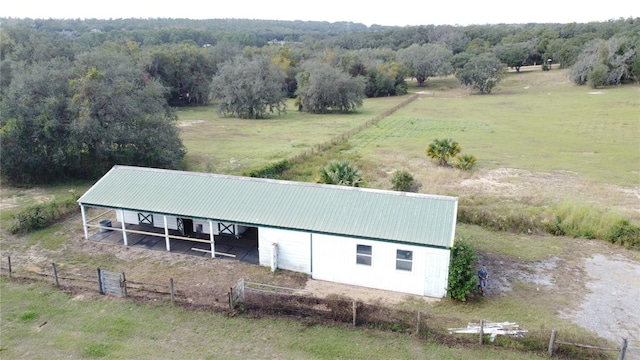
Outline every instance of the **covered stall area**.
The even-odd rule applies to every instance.
[[[236,260],[253,264],[259,264],[258,249],[258,229],[254,227],[246,227],[235,224],[221,223],[212,221],[208,227],[202,226],[203,220],[139,212],[137,217],[141,220],[136,224],[131,222],[123,221],[131,211],[119,209],[105,209],[89,207],[83,207],[83,218],[90,214],[92,218],[86,218],[85,224],[86,236],[88,240],[99,243],[137,247],[142,247],[150,250],[167,251],[196,256],[218,257]],[[157,226],[152,219],[161,219],[161,227]],[[170,219],[175,221],[175,226],[169,226]],[[215,229],[212,233],[208,232],[211,228]],[[163,225],[167,220],[167,226]]]

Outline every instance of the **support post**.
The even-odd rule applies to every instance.
[[[8,260],[8,264],[9,276],[11,279],[12,275],[12,270],[11,257],[9,256],[7,256]]]
[[[418,311],[417,316],[416,333],[417,337],[419,335],[420,329],[420,325],[421,311]]]
[[[174,287],[174,283],[173,278],[170,278],[170,286],[171,304],[174,305],[175,303]]]
[[[101,272],[100,268],[97,268],[98,284],[98,289],[99,293],[104,295],[103,289],[102,287]]]
[[[128,246],[128,240],[126,230],[126,226],[125,215],[124,210],[120,209],[121,218],[122,220],[121,224],[123,236],[124,245],[127,246]]]
[[[479,337],[479,344],[481,345],[483,344],[484,328],[484,320],[480,320]]]
[[[551,335],[548,347],[548,357],[552,357],[553,355],[554,346],[557,333],[558,332],[554,329],[553,328]]]
[[[82,217],[83,227],[85,238],[86,239],[88,240],[89,238],[87,222],[86,214],[84,205],[81,205],[81,213]]]
[[[209,220],[209,230],[211,245],[211,257],[214,258],[215,258],[215,241],[213,227],[213,221]]]
[[[275,272],[278,267],[278,243],[272,243],[271,254],[271,271],[274,272]]]
[[[59,287],[59,282],[58,278],[57,271],[55,263],[52,263],[53,274],[54,276],[55,286],[58,287]]]
[[[353,322],[353,326],[356,327],[357,313],[357,307],[356,302],[354,299],[352,303]]]
[[[619,360],[624,360],[626,355],[626,351],[628,344],[628,339],[624,338],[623,337],[619,356],[618,359]]]
[[[165,237],[166,249],[169,253],[170,251],[170,241],[168,227],[167,216],[163,214],[164,226]]]

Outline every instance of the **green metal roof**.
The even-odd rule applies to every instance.
[[[453,197],[287,181],[213,174],[124,166],[115,166],[78,200],[81,205],[129,210],[229,222],[250,226],[262,226],[356,237],[439,247],[451,247],[454,239],[457,208],[457,198]]]

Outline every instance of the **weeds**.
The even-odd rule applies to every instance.
[[[78,207],[77,200],[73,192],[73,197],[62,200],[52,200],[42,203],[31,205],[23,209],[14,216],[14,223],[9,229],[12,234],[25,233],[36,230],[43,229],[67,216],[78,212]]]

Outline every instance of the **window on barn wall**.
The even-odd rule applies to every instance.
[[[366,245],[362,245],[358,244],[357,246],[356,257],[356,264],[371,266],[372,262],[372,246]]]
[[[153,218],[153,214],[149,213],[150,214],[138,213],[138,221],[140,225],[149,225],[153,226],[154,225]]]
[[[396,270],[412,271],[412,251],[398,249],[397,251],[396,260]]]

